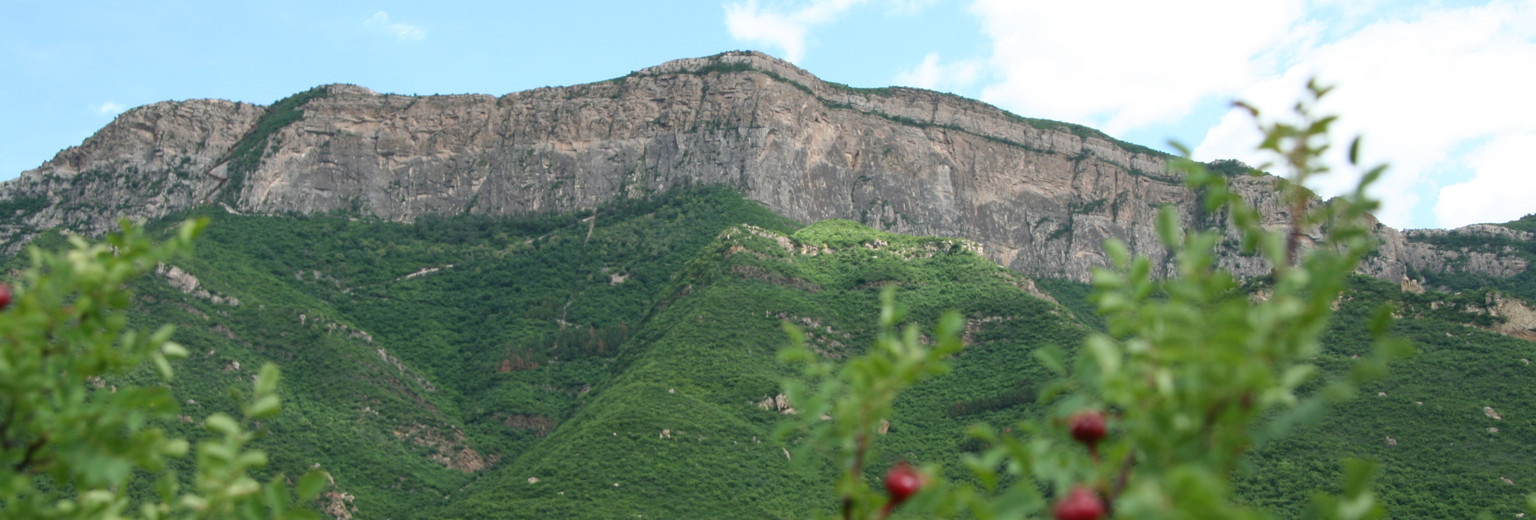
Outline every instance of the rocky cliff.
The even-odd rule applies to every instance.
[[[1078,126],[1019,117],[983,103],[945,94],[908,88],[858,89],[825,82],[785,62],[758,53],[738,52],[667,63],[604,82],[507,94],[418,97],[380,94],[348,84],[321,87],[267,107],[213,100],[156,103],[126,112],[82,144],[0,186],[0,240],[8,253],[42,230],[61,225],[86,234],[106,230],[118,216],[157,217],[195,204],[222,203],[229,211],[261,213],[355,211],[393,221],[444,213],[520,214],[580,209],[621,197],[638,197],[684,185],[724,184],[802,223],[840,217],[901,233],[966,237],[981,243],[994,261],[1026,274],[1086,279],[1091,267],[1107,263],[1101,244],[1105,238],[1120,238],[1136,252],[1161,257],[1152,223],[1157,207],[1172,203],[1190,224],[1199,224],[1198,198],[1167,170],[1163,155]],[[1494,253],[1468,261],[1381,226],[1385,245],[1365,269],[1395,280],[1411,270],[1442,270],[1452,265],[1496,276],[1519,274],[1526,262]],[[1277,226],[1288,218],[1265,177],[1234,177],[1233,184]],[[1253,259],[1228,254],[1223,261],[1249,275],[1266,269]]]

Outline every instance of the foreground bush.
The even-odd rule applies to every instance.
[[[12,301],[0,312],[0,510],[7,518],[318,518],[315,512],[297,506],[314,498],[328,481],[318,469],[298,480],[296,500],[281,474],[262,484],[248,474],[265,466],[267,455],[244,447],[262,433],[253,422],[273,417],[279,412],[278,369],[270,364],[262,368],[249,399],[237,396],[243,416],[240,420],[218,412],[202,421],[213,437],[198,444],[192,489],[184,489],[169,462],[189,453],[189,441],[170,437],[157,423],[176,418],[176,406],[167,383],[173,380],[172,360],[187,356],[186,348],[170,340],[174,328],[165,325],[151,332],[129,328],[126,312],[132,296],[126,284],[166,261],[186,254],[206,221],[188,221],[166,242],[154,245],[141,228],[123,221],[122,231],[94,244],[78,236],[70,238],[71,249],[58,253],[29,248],[30,265],[5,288]],[[127,494],[132,480],[154,480],[154,497],[133,499]],[[132,374],[148,366],[159,376],[160,384],[132,384]]]

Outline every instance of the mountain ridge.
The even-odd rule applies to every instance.
[[[730,52],[708,57],[675,60],[610,80],[567,87],[547,87],[503,95],[397,96],[343,84],[324,85],[266,107],[212,99],[157,103],[127,111],[86,141],[0,187],[0,203],[13,211],[0,227],[0,242],[7,253],[44,229],[62,225],[90,235],[110,229],[118,216],[152,218],[199,204],[219,202],[234,212],[306,213],[344,210],[401,222],[429,214],[473,213],[515,215],[576,210],[696,184],[723,184],[800,223],[843,217],[896,233],[966,237],[982,244],[989,259],[1027,275],[1087,280],[1092,268],[1108,264],[1101,243],[1113,237],[1169,266],[1151,224],[1158,206],[1173,204],[1187,226],[1214,225],[1194,194],[1167,167],[1167,156],[1077,125],[1024,118],[978,101],[910,87],[859,89],[826,82],[789,63],[757,52]],[[1440,249],[1385,226],[1377,227],[1384,245],[1362,271],[1394,282],[1416,272],[1456,269],[1502,278],[1523,272],[1527,262],[1517,255]],[[1284,223],[1286,210],[1271,189],[1272,177],[1235,176],[1230,182],[1274,224]],[[1232,251],[1221,262],[1242,275],[1261,275],[1268,266]]]

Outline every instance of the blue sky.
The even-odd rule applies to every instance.
[[[126,108],[164,100],[219,98],[266,104],[318,84],[342,82],[400,94],[507,93],[531,88],[600,81],[672,59],[708,55],[731,49],[758,49],[790,60],[824,79],[860,86],[914,85],[979,98],[1019,114],[1088,124],[1132,142],[1163,148],[1170,138],[1191,145],[1202,159],[1236,157],[1257,165],[1250,122],[1226,109],[1233,98],[1247,99],[1278,114],[1308,76],[1317,75],[1341,86],[1327,109],[1341,113],[1343,130],[1366,134],[1366,157],[1395,164],[1376,192],[1388,202],[1380,217],[1396,227],[1444,227],[1512,219],[1536,211],[1536,169],[1526,157],[1536,146],[1536,0],[1440,1],[1344,0],[1207,0],[1038,2],[1030,0],[740,0],[656,2],[205,2],[201,1],[39,2],[4,1],[0,16],[0,179],[9,179],[86,138]],[[1334,194],[1352,182],[1347,173],[1316,188]]]

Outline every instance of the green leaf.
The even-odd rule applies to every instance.
[[[1172,250],[1176,249],[1180,242],[1180,236],[1181,232],[1178,214],[1174,208],[1170,205],[1164,205],[1159,211],[1156,227],[1159,237],[1165,246]]]
[[[262,495],[263,502],[269,513],[275,517],[280,517],[287,511],[290,501],[288,490],[283,486],[281,481],[274,478],[274,480],[263,486]]]
[[[1118,373],[1121,365],[1121,355],[1118,347],[1113,340],[1103,334],[1096,334],[1087,339],[1086,346],[1104,377],[1109,377]]]
[[[174,458],[184,457],[189,450],[189,443],[184,439],[173,439],[166,443],[162,449],[162,453],[166,456]]]
[[[1385,512],[1384,508],[1376,499],[1375,494],[1366,489],[1354,494],[1349,494],[1337,504],[1337,518],[1344,520],[1360,520],[1381,518]]]
[[[994,490],[997,486],[997,476],[994,467],[988,464],[984,457],[969,453],[962,453],[962,463],[971,473],[984,488],[988,490]]]
[[[156,352],[151,357],[152,362],[157,372],[163,380],[171,380],[173,376],[173,370],[165,356],[162,353]]]
[[[1061,348],[1055,345],[1047,345],[1033,350],[1032,355],[1043,366],[1058,377],[1066,376],[1067,372],[1065,364],[1063,360],[1065,355]]]
[[[1381,165],[1373,168],[1363,175],[1360,184],[1361,190],[1375,183],[1385,172],[1389,167],[1385,165]]]
[[[1130,262],[1130,255],[1128,247],[1124,242],[1114,238],[1105,240],[1104,245],[1107,254],[1113,265],[1123,270]],[[1097,272],[1094,276],[1097,277]],[[1114,273],[1108,272],[1112,275]]]
[[[260,468],[265,467],[268,462],[268,457],[264,452],[257,450],[243,452],[237,457],[236,462],[237,466],[243,469]]]
[[[174,325],[166,324],[160,327],[149,337],[148,342],[149,345],[160,345],[166,343],[175,330]]]
[[[280,412],[280,400],[277,395],[269,393],[258,397],[246,412],[247,416],[252,419],[263,419],[272,417],[276,415]]]
[[[175,342],[164,342],[161,348],[161,351],[164,356],[169,359],[183,359],[187,357],[189,353],[185,347]]]
[[[261,368],[255,383],[255,393],[259,396],[267,396],[276,390],[278,382],[280,376],[278,367],[274,364],[270,363],[265,363]]]
[[[1367,459],[1351,458],[1345,460],[1345,477],[1343,491],[1345,496],[1352,496],[1368,492],[1371,481],[1376,477],[1377,464]]]
[[[328,475],[325,471],[318,469],[314,469],[305,474],[299,481],[296,486],[296,491],[299,502],[307,502],[317,497],[326,487],[329,479]]]
[[[1376,336],[1380,336],[1386,333],[1394,320],[1393,315],[1396,310],[1392,302],[1385,302],[1376,308],[1369,323],[1369,329],[1372,334]]]
[[[1261,112],[1256,107],[1246,102],[1238,100],[1233,102],[1233,107],[1242,109],[1250,114],[1250,116],[1257,118]]]
[[[1055,379],[1042,386],[1039,396],[1037,400],[1037,404],[1047,404],[1071,389],[1071,385],[1070,380],[1064,379]]]
[[[239,424],[231,417],[223,413],[216,413],[205,419],[205,427],[210,431],[227,436],[231,436],[238,435],[241,431]]]
[[[1321,399],[1314,397],[1302,401],[1300,405],[1282,412],[1258,429],[1254,438],[1254,448],[1259,448],[1271,441],[1282,437],[1298,426],[1314,424],[1319,421],[1326,410],[1326,403]]]
[[[201,217],[196,219],[186,221],[178,228],[177,238],[184,243],[189,243],[202,233],[210,221],[207,217]]]
[[[1303,364],[1290,367],[1283,374],[1281,380],[1282,387],[1287,388],[1295,388],[1309,379],[1317,372],[1317,368],[1312,365]]]

